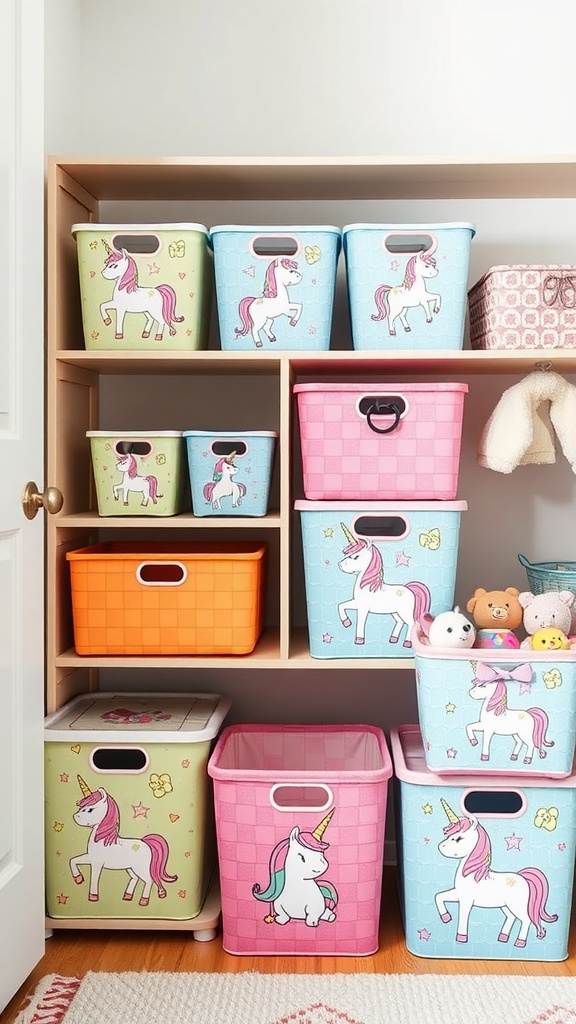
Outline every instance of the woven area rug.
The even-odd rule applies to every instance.
[[[458,975],[376,975],[372,974],[296,975],[270,974],[102,973],[90,972],[81,980],[52,975],[43,979],[27,1008],[17,1019],[17,1024],[464,1024],[576,1024],[576,978],[550,977]]]

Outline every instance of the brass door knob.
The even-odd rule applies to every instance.
[[[48,487],[44,493],[40,493],[35,482],[29,481],[25,486],[22,498],[22,505],[24,513],[27,519],[32,520],[42,506],[49,514],[55,514],[59,512],[63,505],[63,497],[61,492],[55,487]]]

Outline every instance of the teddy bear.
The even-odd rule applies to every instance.
[[[521,648],[532,648],[532,635],[544,627],[555,627],[569,636],[572,622],[572,609],[575,599],[575,594],[571,591],[547,591],[541,594],[536,595],[530,592],[523,592],[519,594],[519,602],[523,609],[523,626],[528,635],[521,643]]]
[[[467,611],[472,614],[477,631],[475,646],[481,648],[519,648],[520,642],[514,631],[522,625],[524,610],[519,600],[519,591],[513,587],[509,587],[504,590],[486,590],[482,588],[476,589],[474,595],[467,602]]]
[[[430,615],[423,616],[420,620],[420,625],[431,646],[449,648],[464,649],[471,648],[474,644],[476,636],[476,630],[474,626],[460,611],[459,607],[455,606],[453,610],[440,613],[434,617]]]

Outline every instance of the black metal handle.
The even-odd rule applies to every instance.
[[[401,415],[401,411],[397,404],[393,403],[383,403],[377,402],[369,408],[366,414],[366,419],[369,426],[374,432],[381,434],[386,434],[391,432],[396,429],[400,421]],[[393,414],[395,418],[393,423],[389,426],[385,428],[381,428],[375,425],[371,420],[372,415],[381,415],[384,413],[389,413]]]

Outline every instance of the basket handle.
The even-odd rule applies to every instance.
[[[533,564],[528,561],[528,560],[523,554],[519,553],[517,556],[520,563],[524,568],[531,568]]]
[[[366,420],[370,428],[375,432],[381,434],[386,434],[391,432],[397,428],[401,417],[401,411],[398,405],[394,402],[384,403],[378,401],[369,408],[366,414]],[[393,423],[389,426],[385,428],[378,427],[371,419],[371,415],[382,415],[386,413],[391,414],[395,417]]]

